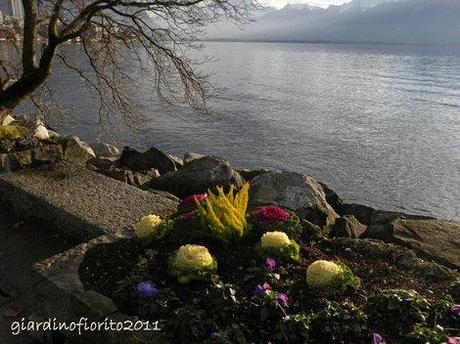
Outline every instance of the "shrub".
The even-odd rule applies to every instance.
[[[325,309],[312,315],[310,321],[310,337],[317,343],[331,343],[335,342],[350,343],[358,343],[360,338],[364,338],[370,336],[367,332],[367,318],[362,309],[350,303],[345,302],[341,303],[333,302],[328,302]]]
[[[257,234],[261,234],[267,231],[280,231],[284,232],[290,236],[298,235],[303,230],[298,216],[294,212],[288,211],[279,207],[271,206],[267,206],[259,208],[251,214],[251,220],[254,226],[254,229]]]
[[[232,184],[229,192],[225,194],[222,187],[217,187],[218,194],[216,195],[209,191],[207,200],[201,204],[197,203],[197,206],[203,227],[211,232],[211,236],[225,244],[239,240],[245,236],[249,229],[246,219],[246,212],[248,203],[249,189],[249,185],[247,182],[238,193],[234,196],[234,188]]]
[[[310,337],[310,324],[311,316],[304,314],[293,314],[285,317],[280,321],[275,329],[274,338],[277,342],[284,343],[303,343],[307,341]]]
[[[368,312],[369,318],[377,324],[384,323],[404,334],[411,330],[415,324],[426,324],[428,313],[430,306],[429,302],[423,297],[413,290],[395,289],[382,290],[379,294],[371,297],[368,302]]]
[[[137,237],[141,238],[145,238],[149,236],[154,233],[162,221],[160,217],[157,215],[151,214],[141,218],[141,219],[135,226],[135,232]]]
[[[450,287],[449,292],[453,299],[455,303],[460,303],[460,280],[458,280],[453,283],[452,283]]]
[[[267,232],[262,235],[260,243],[260,251],[266,255],[270,255],[279,256],[296,260],[300,258],[299,254],[300,248],[298,244],[294,240],[290,240],[286,233],[277,231],[272,232]]]
[[[7,126],[0,125],[0,141],[7,140],[14,140],[22,136],[27,133],[27,129],[23,127],[14,125],[5,125]]]
[[[324,294],[341,294],[347,291],[348,288],[359,289],[361,285],[360,281],[346,265],[340,262],[336,263],[331,261],[323,260],[317,260],[311,264],[307,269],[306,279],[309,287]]]
[[[439,328],[431,329],[426,327],[420,326],[415,326],[412,332],[408,333],[405,337],[405,342],[409,344],[424,344],[428,343],[433,344],[438,344],[445,343],[447,339],[446,334]]]
[[[179,283],[186,284],[193,280],[203,280],[210,279],[215,273],[217,269],[217,263],[216,261],[209,252],[207,248],[203,246],[186,244],[188,245],[181,246],[169,259],[168,264],[170,273],[178,279]]]

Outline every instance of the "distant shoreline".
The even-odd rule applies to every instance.
[[[206,42],[221,42],[244,43],[261,43],[296,44],[332,44],[355,45],[400,45],[423,46],[449,46],[460,47],[460,44],[434,43],[416,43],[394,42],[362,42],[340,41],[311,40],[273,40],[251,39],[242,39],[220,38],[212,39],[214,38],[206,38],[199,41]]]

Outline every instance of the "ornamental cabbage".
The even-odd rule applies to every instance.
[[[340,294],[346,291],[348,287],[355,289],[359,289],[361,285],[360,281],[346,265],[340,262],[336,263],[331,261],[323,260],[317,260],[308,267],[306,276],[307,284],[312,288],[327,294]]]
[[[267,232],[262,235],[260,243],[260,250],[263,254],[267,255],[281,256],[295,260],[299,259],[300,246],[293,240],[290,240],[286,233],[277,231],[272,232]]]
[[[154,233],[158,226],[162,221],[160,217],[157,215],[152,214],[142,217],[141,219],[135,226],[135,232],[137,237],[141,238],[145,238]]]
[[[231,186],[229,192],[225,194],[222,187],[217,187],[217,196],[208,190],[208,199],[202,203],[196,203],[197,207],[203,227],[211,232],[211,235],[226,245],[233,241],[239,240],[245,236],[249,229],[246,219],[246,213],[249,196],[249,185],[247,182],[238,193],[234,196],[234,185]]]
[[[169,270],[172,275],[178,278],[179,283],[186,284],[193,280],[203,280],[208,279],[217,271],[217,263],[206,247],[198,245],[187,244],[180,247],[169,259]]]

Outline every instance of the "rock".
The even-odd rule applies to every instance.
[[[227,161],[216,157],[205,156],[199,159],[193,160],[192,162],[185,164],[183,168],[175,172],[168,173],[152,180],[149,186],[151,189],[167,191],[181,198],[194,194],[207,192],[208,189],[213,189],[217,186],[224,186],[227,190],[232,183],[238,190],[243,184],[243,178],[233,169],[232,169]]]
[[[339,237],[358,238],[367,230],[367,226],[361,223],[352,215],[345,215],[345,216],[337,218],[334,225],[331,228],[330,233],[332,237]]]
[[[177,170],[179,163],[177,162],[168,155],[153,147],[143,153],[141,153],[133,149],[128,147],[124,147],[118,163],[122,166],[126,167],[131,170],[138,172],[148,171],[153,168],[157,169],[161,174]]]
[[[117,158],[113,157],[97,157],[88,161],[88,165],[96,168],[96,171],[101,170],[108,170],[114,166],[117,160]]]
[[[23,150],[25,151],[20,151],[12,152],[7,154],[1,159],[3,160],[2,164],[5,168],[3,169],[6,171],[13,171],[25,168],[31,166],[33,161],[32,150]]]
[[[8,125],[15,121],[15,120],[11,115],[7,115],[3,120],[1,125]]]
[[[173,155],[167,154],[175,163],[176,167],[176,169],[182,168],[184,164],[184,163],[181,157]]]
[[[117,159],[120,155],[120,152],[118,148],[113,145],[101,141],[98,141],[94,142],[90,145],[96,155],[96,157],[105,157],[112,158],[117,157]]]
[[[293,172],[280,172],[282,173],[271,172],[260,175],[251,181],[250,198],[250,208],[266,205],[275,205],[293,210],[302,218],[322,227],[333,224],[338,216],[332,207],[327,203],[325,194],[323,189],[319,182],[312,177]]]
[[[72,136],[65,139],[64,145],[64,159],[76,165],[82,166],[86,166],[86,163],[90,160],[96,157],[94,152],[91,147],[84,142],[80,140],[80,138],[76,136]]]
[[[46,140],[50,138],[48,130],[44,125],[40,124],[35,128],[34,137],[35,137],[41,140]]]
[[[408,247],[447,266],[460,269],[460,222],[431,219],[425,220],[401,219],[396,219],[389,223],[381,223],[369,226],[362,237],[378,239]]]
[[[32,151],[33,157],[34,162],[52,162],[58,160],[62,160],[63,158],[63,150],[61,145],[57,144],[46,144],[39,146],[35,147]]]
[[[159,172],[154,169],[145,174],[140,173],[125,169],[118,168],[114,166],[109,167],[111,168],[105,169],[99,169],[95,171],[106,176],[123,182],[134,186],[142,188],[147,187],[147,184],[154,178],[159,177]]]
[[[205,157],[205,155],[197,153],[190,152],[186,152],[183,159],[184,165],[185,165],[195,160]]]
[[[302,220],[302,236],[304,240],[310,240],[319,239],[323,238],[322,232],[320,227],[306,220]]]
[[[342,199],[338,196],[338,194],[331,189],[324,183],[320,181],[319,182],[322,187],[324,191],[326,196],[326,200],[336,212],[340,213],[341,208],[343,203]]]
[[[262,174],[270,172],[269,170],[263,169],[252,170],[246,169],[237,169],[238,173],[247,181],[250,181],[256,177]]]

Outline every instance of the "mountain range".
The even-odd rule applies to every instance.
[[[325,9],[320,7],[304,4],[290,4],[280,9],[268,8],[259,9],[254,12],[255,22],[248,24],[241,29],[232,24],[224,23],[209,28],[207,32],[207,38],[213,39],[254,41],[344,42],[357,43],[401,43],[424,44],[460,44],[460,0],[352,0],[351,2],[337,6],[332,5]]]

